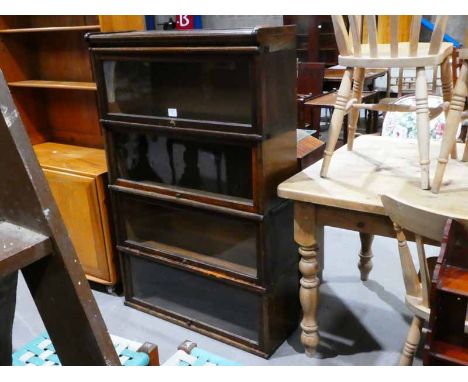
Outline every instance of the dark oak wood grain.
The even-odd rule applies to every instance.
[[[276,187],[297,170],[296,143],[296,89],[295,33],[293,27],[260,28],[217,31],[111,33],[87,35],[96,80],[101,122],[104,132],[116,234],[122,267],[126,304],[193,329],[264,357],[269,357],[298,324],[298,257],[294,250],[292,204],[278,199]]]
[[[424,365],[461,365],[468,366],[468,231],[466,225],[453,219],[449,219],[446,224],[439,257],[433,274],[430,300],[431,306],[429,329],[424,354]]]

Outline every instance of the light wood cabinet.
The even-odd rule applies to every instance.
[[[41,163],[88,278],[88,279],[111,286],[117,282],[116,272],[113,264],[104,193],[104,183],[107,177],[107,169],[103,149],[103,140],[98,117],[96,97],[96,86],[91,68],[90,59],[84,36],[88,32],[144,29],[144,16],[116,16],[76,15],[48,16],[2,15],[0,19],[0,67],[7,81],[14,100],[32,143],[36,148]],[[67,146],[52,146],[56,143],[71,145]],[[58,153],[68,153],[62,159]]]
[[[76,250],[82,266],[89,280],[104,284],[113,285],[117,280],[111,241],[106,203],[106,188],[107,169],[104,150],[48,142],[33,146],[45,174],[52,192]]]

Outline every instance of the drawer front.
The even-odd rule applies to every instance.
[[[164,314],[166,312],[182,321],[187,325],[196,327],[217,329],[232,336],[255,343],[259,343],[259,332],[262,297],[258,294],[213,280],[182,270],[170,267],[139,257],[122,253],[126,283],[127,281],[126,298],[130,301],[138,301],[156,309]]]
[[[140,186],[153,189],[157,192],[161,187],[176,192],[184,192],[196,197],[212,199],[221,199],[226,203],[239,204],[253,208],[254,200],[253,174],[254,148],[249,145],[237,145],[227,144],[222,141],[203,138],[178,137],[160,133],[114,129],[110,128],[107,136],[112,152],[111,174],[114,184],[122,180],[134,183],[136,187]]]
[[[259,234],[259,227],[258,222],[246,219],[195,208],[133,195],[120,192],[113,192],[114,199],[117,204],[117,216],[119,220],[119,245],[140,249],[147,253],[151,253],[194,264],[226,271],[251,280],[257,280],[257,265]]]
[[[220,130],[244,133],[252,133],[255,125],[254,116],[254,90],[253,61],[251,56],[196,55],[167,54],[148,53],[144,55],[126,54],[125,56],[115,53],[111,55],[98,55],[95,59],[95,67],[98,81],[103,91],[100,97],[101,106],[107,118],[121,120],[132,119],[165,126],[177,126],[182,127],[197,124],[198,128]]]

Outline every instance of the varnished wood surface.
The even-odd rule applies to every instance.
[[[89,16],[0,16],[0,29],[13,32],[2,34],[0,41],[0,66],[10,86],[15,102],[27,128],[33,144],[51,141],[101,148],[103,144],[96,108],[96,97],[90,60],[84,37],[85,31],[98,29],[97,17]],[[38,33],[45,30],[48,33]]]
[[[450,365],[457,365],[468,366],[468,352],[465,347],[459,346],[452,344],[446,343],[442,341],[434,341],[433,349],[431,351],[431,356],[435,357],[440,360],[450,362]],[[447,363],[442,365],[448,365]]]
[[[97,91],[110,168],[111,194],[127,304],[164,318],[266,357],[297,327],[298,299],[297,256],[290,256],[294,253],[293,226],[285,223],[292,220],[292,203],[277,198],[277,184],[297,171],[296,144],[296,62],[294,52],[295,27],[277,27],[234,30],[207,30],[100,34],[90,33],[88,37],[98,87]],[[103,60],[129,60],[135,52],[144,52],[148,60],[165,60],[176,51],[178,62],[192,61],[194,56],[203,63],[241,61],[249,64],[248,76],[241,76],[243,69],[235,67],[230,79],[220,76],[216,86],[222,92],[231,92],[233,85],[241,90],[243,100],[250,100],[238,106],[229,101],[229,113],[224,110],[226,98],[218,96],[210,108],[218,110],[221,119],[194,114],[191,118],[148,117],[133,113],[124,114],[109,113],[107,101]],[[118,142],[119,135],[135,133],[161,135],[180,140],[189,139],[203,147],[211,140],[221,152],[233,151],[237,158],[245,151],[250,161],[242,168],[238,159],[233,167],[253,180],[240,195],[225,195],[221,188],[208,190],[192,182],[160,182],[151,174],[149,183],[135,172],[126,179],[118,172],[130,157],[122,158],[122,148],[129,146]],[[240,309],[256,316],[250,320],[250,333],[246,336],[232,327],[198,314],[213,302],[202,292],[201,303],[190,312],[170,308],[195,291],[194,278],[202,284],[213,282],[213,293],[222,293],[221,299],[231,304],[227,312]],[[252,223],[258,227],[258,235],[248,251],[235,252],[254,261],[238,263],[251,269],[233,266],[233,261],[213,261],[207,257],[212,251],[193,227],[204,227],[218,220],[226,233],[217,235],[218,254],[226,251],[237,234],[235,226],[221,223],[230,219],[251,232]],[[182,233],[176,243],[164,240],[175,232],[158,234],[155,225],[160,222],[164,228],[169,227],[162,213],[171,207],[184,214],[193,213],[193,225],[182,218],[174,224]],[[174,165],[185,167],[184,177],[192,176],[191,171],[212,171],[205,161],[192,161],[185,152],[184,161],[176,160]],[[184,276],[174,276],[171,283],[152,292],[161,270],[164,274],[177,273]],[[189,88],[195,91],[206,84],[206,75],[195,70]],[[250,115],[242,121],[224,119],[234,108]],[[259,302],[251,307],[239,298],[248,292],[258,295]],[[178,103],[188,88],[172,83],[169,90],[175,94]],[[128,231],[137,232],[137,227],[148,227],[148,234],[128,241]],[[129,199],[139,200],[154,205],[140,210]],[[148,145],[139,156],[145,159],[156,147]],[[131,72],[121,74],[125,83],[133,83]],[[221,284],[229,285],[234,297],[220,288]],[[161,302],[156,297],[165,293],[174,294]],[[197,105],[193,97],[187,100],[187,105]],[[167,97],[161,87],[158,92],[163,99]],[[232,84],[237,77],[246,79]],[[236,321],[227,313],[230,323]],[[212,179],[223,178],[215,173]],[[232,148],[222,148],[228,143]],[[144,269],[151,273],[145,276]]]
[[[337,92],[330,92],[320,96],[316,97],[304,103],[304,106],[309,107],[334,107],[336,102]],[[362,100],[364,101],[368,99],[368,98],[372,98],[376,96],[379,92],[371,91],[362,91]]]
[[[174,46],[239,46],[260,45],[269,47],[269,52],[286,49],[295,49],[295,26],[265,27],[260,27],[250,28],[226,29],[211,30],[207,29],[163,31],[150,31],[124,32],[116,34],[108,33],[92,33],[88,34],[87,39],[91,47],[116,46],[120,46],[124,45],[129,46]]]
[[[375,136],[362,136],[355,139],[352,153],[343,147],[336,151],[330,167],[328,178],[320,178],[321,161],[306,169],[279,185],[278,190],[279,196],[289,199],[357,211],[386,215],[379,196],[385,193],[410,202],[414,206],[448,216],[463,219],[468,218],[468,204],[464,202],[468,199],[468,164],[451,160],[448,164],[443,190],[437,195],[419,188],[419,165],[417,141]],[[440,147],[440,142],[431,141],[431,172],[433,173]],[[459,154],[463,148],[463,144],[458,144]]]
[[[54,32],[58,32],[81,31],[85,31],[100,30],[100,25],[82,25],[78,26],[73,26],[51,27],[44,27],[28,28],[24,28],[4,29],[0,30],[0,34],[4,34],[27,33],[33,33]]]
[[[33,146],[35,152],[42,167],[51,170],[60,171],[78,175],[93,177],[103,175],[107,173],[107,167],[105,155],[105,151],[100,149],[96,149],[79,146],[69,145],[52,142],[48,142],[39,144]]]
[[[316,162],[322,158],[325,147],[325,143],[322,141],[312,136],[309,136],[304,138],[297,142],[297,151],[298,169],[302,170],[306,168]]]
[[[124,31],[139,30],[145,30],[145,19],[143,15],[111,15],[113,16],[105,15],[99,15],[99,20],[100,28],[102,32]]]
[[[98,17],[93,15],[32,15],[28,16],[22,15],[5,15],[0,17],[0,29],[6,30],[17,29],[55,28],[76,27],[85,27],[83,26],[92,27],[98,25]]]
[[[462,294],[468,296],[468,273],[466,270],[455,267],[448,267],[444,270],[443,277],[440,281],[440,285],[439,286],[441,290],[457,294]]]
[[[96,91],[96,84],[93,82],[54,81],[38,80],[25,80],[23,81],[9,82],[9,87],[17,87],[40,88],[60,89],[81,90],[85,90]]]
[[[44,169],[44,173],[48,181],[49,186],[59,209],[85,273],[110,283],[115,280],[111,280],[108,259],[111,253],[107,253],[104,238],[104,229],[103,224],[107,223],[101,219],[101,214],[97,191],[96,181],[93,177],[70,174],[63,172]]]
[[[446,222],[440,253],[433,274],[430,300],[431,306],[430,318],[424,355],[424,365],[468,365],[468,318],[467,313],[468,291],[468,227],[467,222],[451,219]]]
[[[300,159],[309,154],[313,151],[318,149],[324,146],[324,142],[312,136],[309,136],[302,139],[297,142],[297,158]]]
[[[87,277],[104,284],[115,284],[117,280],[110,236],[110,229],[108,223],[105,190],[107,168],[104,150],[48,142],[34,146],[34,150],[43,169],[53,194]]]
[[[336,65],[325,69],[324,80],[327,81],[341,81],[345,69],[346,68],[340,65]],[[373,80],[379,77],[386,75],[388,69],[366,69],[365,72],[364,81],[368,81]]]

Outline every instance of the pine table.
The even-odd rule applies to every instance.
[[[356,138],[353,151],[347,151],[345,145],[335,152],[327,178],[320,178],[321,161],[305,169],[279,185],[278,196],[293,200],[295,204],[295,215],[294,220],[295,238],[301,257],[299,268],[302,275],[300,283],[300,299],[303,312],[301,341],[307,355],[315,354],[319,341],[318,326],[316,318],[319,293],[319,273],[324,260],[323,245],[324,226],[331,226],[360,232],[361,246],[359,265],[362,280],[366,280],[372,268],[372,253],[371,246],[374,235],[395,237],[393,225],[389,217],[385,213],[380,198],[382,194],[391,195],[407,201],[416,206],[455,218],[468,219],[468,163],[451,160],[448,165],[446,174],[439,195],[419,188],[419,163],[417,141],[365,135]],[[440,150],[440,143],[432,140],[430,149],[431,167],[431,175],[435,172],[436,160]],[[458,144],[459,156],[463,151],[464,145]]]

